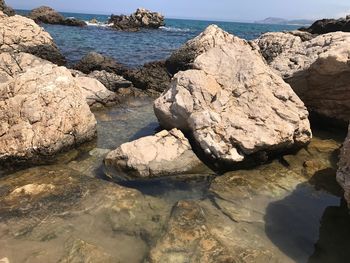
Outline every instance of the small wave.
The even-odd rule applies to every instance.
[[[163,27],[160,27],[160,29],[165,31],[172,32],[190,32],[190,29],[186,28],[182,28],[172,27],[161,26]]]
[[[102,22],[93,23],[90,21],[85,21],[85,23],[89,26],[105,27],[110,26],[106,23]]]

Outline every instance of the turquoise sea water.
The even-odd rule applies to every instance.
[[[209,24],[216,24],[225,30],[242,38],[250,40],[256,38],[263,33],[273,31],[294,30],[298,26],[280,25],[267,25],[248,23],[225,22],[205,21],[170,19],[166,19],[166,26],[156,30],[142,30],[139,32],[122,32],[113,30],[106,27],[104,23],[108,21],[109,16],[104,15],[67,13],[61,13],[66,17],[74,17],[86,21],[93,19],[97,19],[100,23],[99,25],[92,25],[82,28],[54,25],[43,25],[45,29],[49,32],[63,53],[67,58],[69,63],[74,63],[87,53],[91,51],[95,51],[115,58],[120,62],[132,66],[138,66],[151,61],[165,59],[174,50],[178,48],[188,40],[194,37],[204,30]],[[29,11],[21,10],[17,10],[18,13],[25,15]]]

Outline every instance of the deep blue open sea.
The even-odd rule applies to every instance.
[[[256,38],[263,33],[273,31],[294,30],[299,26],[285,25],[271,25],[247,23],[206,21],[171,19],[166,19],[166,26],[156,30],[143,30],[139,32],[121,32],[110,29],[103,25],[108,20],[109,16],[105,15],[84,14],[70,13],[61,13],[66,17],[74,17],[85,21],[89,21],[94,18],[102,24],[98,25],[90,25],[84,28],[54,25],[42,25],[51,35],[62,52],[66,57],[69,63],[74,63],[90,51],[95,51],[112,57],[120,62],[130,66],[139,66],[147,62],[163,59],[170,55],[172,51],[178,48],[188,40],[194,37],[204,30],[209,24],[216,24],[225,30],[242,38],[250,40]],[[16,10],[20,14],[26,15],[29,11],[21,10]]]

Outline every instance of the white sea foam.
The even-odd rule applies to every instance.
[[[102,22],[93,23],[90,21],[85,21],[88,26],[94,26],[101,27],[105,27],[109,26],[109,24]]]
[[[172,32],[190,32],[190,29],[186,28],[182,28],[172,27],[161,26],[163,27],[160,27],[160,29],[165,31]]]

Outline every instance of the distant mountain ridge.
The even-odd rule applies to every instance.
[[[258,21],[255,21],[255,23],[262,24],[271,24],[288,25],[310,25],[314,22],[313,20],[301,19],[289,20],[281,18],[271,17]]]

